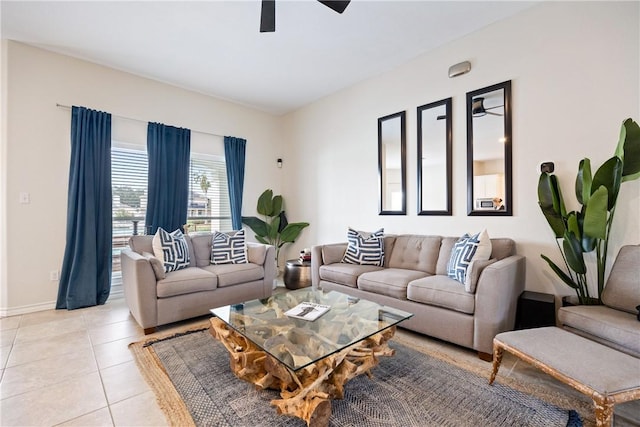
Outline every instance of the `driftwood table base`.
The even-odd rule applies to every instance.
[[[344,395],[344,385],[351,379],[364,373],[371,375],[370,370],[377,365],[379,356],[392,356],[395,352],[386,344],[395,334],[395,327],[391,327],[343,350],[326,357],[295,372],[262,350],[242,335],[229,327],[226,323],[216,317],[212,317],[210,331],[212,336],[221,342],[229,351],[231,368],[236,376],[263,389],[269,388],[280,391],[281,398],[270,402],[277,408],[278,413],[291,415],[301,418],[310,426],[315,427],[327,426],[331,412],[331,399],[341,399]]]

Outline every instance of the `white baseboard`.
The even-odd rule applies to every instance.
[[[7,317],[20,315],[32,313],[42,311],[55,309],[56,301],[49,302],[27,305],[19,307],[11,308],[0,308],[0,317]],[[124,294],[122,288],[118,290],[112,290],[110,294],[109,299],[120,299],[124,298]]]
[[[55,309],[55,301],[50,301],[52,302],[41,303],[22,306],[18,307],[10,308],[0,308],[0,317],[6,317],[27,314],[35,312],[48,310]]]

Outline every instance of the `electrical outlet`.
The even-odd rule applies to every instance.
[[[50,272],[50,280],[53,281],[58,281],[59,279],[59,274],[58,270],[54,270]]]

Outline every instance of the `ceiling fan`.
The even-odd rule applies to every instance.
[[[489,111],[488,110],[494,109],[503,107],[503,105],[499,105],[491,107],[485,107],[484,104],[485,97],[475,97],[472,102],[472,117],[481,117],[487,115],[503,116],[505,114]]]
[[[275,32],[275,0],[262,0],[260,28],[260,32]],[[316,0],[340,14],[342,14],[351,1],[323,0]]]

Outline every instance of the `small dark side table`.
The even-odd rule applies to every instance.
[[[292,290],[311,286],[311,261],[299,261],[298,259],[286,260],[284,275],[284,283],[287,289]]]

